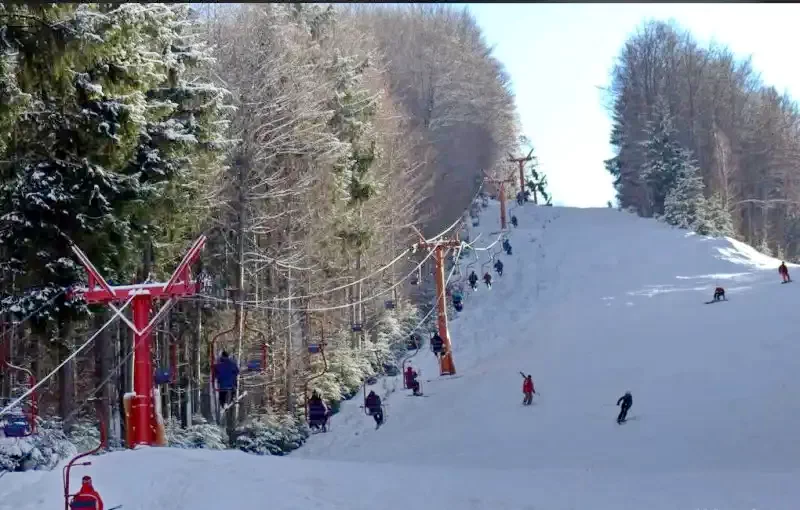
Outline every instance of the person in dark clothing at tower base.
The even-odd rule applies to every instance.
[[[627,413],[632,405],[632,396],[629,390],[623,396],[619,398],[617,402],[617,406],[621,405],[621,409],[617,419],[617,423],[620,424],[626,421],[627,417]]]

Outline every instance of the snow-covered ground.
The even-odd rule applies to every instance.
[[[424,397],[409,397],[398,379],[385,379],[373,388],[387,396],[387,422],[379,431],[354,401],[344,403],[328,434],[319,434],[288,458],[260,458],[239,453],[150,449],[112,454],[95,459],[91,471],[108,505],[123,504],[125,510],[162,508],[172,510],[267,507],[278,509],[535,509],[540,510],[701,509],[772,510],[797,508],[800,501],[800,347],[795,310],[800,303],[800,288],[779,284],[778,262],[736,241],[704,238],[614,210],[527,207],[514,209],[521,225],[510,233],[514,256],[503,256],[505,272],[490,291],[483,287],[467,296],[464,311],[450,323],[458,376],[440,379],[434,356],[425,350],[410,361],[422,374]],[[61,506],[59,471],[48,473],[10,474],[0,479],[0,509],[41,509]],[[491,242],[498,223],[495,203],[483,215],[477,247]],[[519,370],[532,374],[538,393],[532,406],[523,408]],[[616,400],[628,389],[634,394],[629,423],[616,425]],[[725,286],[730,302],[706,305],[717,285]]]

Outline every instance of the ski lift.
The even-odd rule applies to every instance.
[[[5,437],[21,438],[31,436],[36,434],[36,425],[38,414],[38,407],[37,392],[33,390],[28,401],[27,408],[23,407],[20,411],[13,412],[7,415],[4,421],[3,430]],[[36,384],[36,378],[30,370],[14,365],[7,361],[4,361],[4,365],[9,368],[25,374],[28,381],[29,388],[35,388]]]
[[[359,323],[353,323],[351,327],[352,332],[357,333],[362,332],[363,330],[363,325]]]
[[[394,309],[396,305],[394,300],[386,300],[384,303],[384,307],[389,310]]]
[[[305,403],[306,421],[309,422],[309,386],[311,382],[326,374],[328,370],[328,364],[324,350],[326,345],[326,341],[324,335],[324,317],[320,322],[320,340],[316,343],[309,343],[307,349],[310,355],[320,354],[323,362],[323,370],[317,374],[312,376],[305,381],[304,388]]]

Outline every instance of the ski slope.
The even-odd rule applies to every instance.
[[[733,240],[705,238],[611,209],[577,209],[527,206],[513,209],[521,225],[508,234],[515,254],[499,256],[506,270],[491,288],[467,293],[464,310],[450,321],[457,376],[439,377],[435,357],[425,349],[410,361],[421,374],[424,397],[409,397],[399,378],[385,378],[373,387],[387,403],[387,421],[379,431],[359,407],[362,399],[344,403],[327,434],[319,434],[287,458],[260,458],[239,453],[157,449],[109,454],[94,460],[93,476],[109,507],[124,503],[124,509],[312,508],[323,509],[520,509],[553,510],[686,509],[753,510],[795,509],[800,498],[800,380],[800,327],[796,318],[800,287],[780,284],[777,261]],[[60,504],[60,472],[11,474],[0,479],[0,510],[50,509]],[[471,237],[478,248],[496,239],[498,209],[492,202]],[[532,374],[537,390],[533,406],[522,407],[520,370]],[[617,425],[615,401],[628,389],[634,395],[628,423]],[[705,305],[718,285],[725,287],[729,302]],[[487,254],[474,266],[479,275]]]

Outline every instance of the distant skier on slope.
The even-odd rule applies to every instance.
[[[621,409],[617,419],[617,423],[620,424],[625,422],[627,417],[627,413],[632,405],[632,396],[629,390],[623,396],[619,398],[616,405],[620,406],[621,403]]]
[[[477,288],[477,284],[478,278],[476,274],[473,269],[468,278],[469,284],[473,291],[478,289]]]
[[[517,226],[518,228],[518,220],[516,216],[514,215],[512,215],[511,220],[512,226],[516,228]]]
[[[529,373],[527,376],[522,372],[519,373],[523,378],[523,384],[522,389],[524,396],[523,405],[531,405],[532,403],[533,394],[535,393],[534,385],[532,379],[532,377]]]
[[[792,281],[789,275],[788,269],[784,262],[782,262],[778,269],[778,271],[782,278],[782,283],[786,283]]]
[[[492,282],[492,278],[491,274],[487,271],[484,275],[483,278],[485,285],[486,283],[487,288],[491,289]]]
[[[718,286],[715,290],[713,297],[713,300],[716,301],[722,300],[726,300],[724,288]]]

